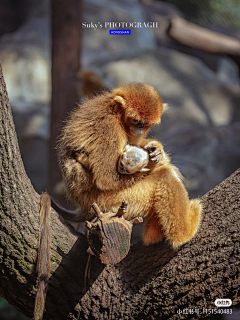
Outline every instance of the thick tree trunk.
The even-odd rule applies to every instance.
[[[91,272],[87,291],[84,295],[84,272],[87,259],[87,242],[84,236],[75,237],[60,221],[56,213],[52,209],[51,222],[52,229],[51,272],[44,319],[147,319],[194,319],[207,317],[207,310],[217,310],[213,302],[218,298],[231,298],[235,307],[240,305],[240,281],[239,277],[240,267],[240,169],[233,175],[207,194],[202,199],[205,208],[201,227],[197,236],[178,251],[172,250],[166,242],[146,247],[139,243],[132,247],[127,257],[119,265],[106,267],[96,258],[92,257]],[[0,215],[1,219],[0,240],[0,294],[27,316],[32,317],[35,294],[36,278],[36,262],[38,242],[39,214],[39,196],[34,190],[24,170],[20,155],[3,77],[0,69],[0,187]],[[181,314],[185,308],[189,314]]]
[[[50,155],[49,168],[49,191],[53,196],[54,192],[54,188],[61,180],[61,176],[56,155],[56,142],[59,135],[61,127],[69,112],[76,107],[76,104],[79,100],[77,85],[77,73],[80,69],[81,19],[81,12],[82,0],[76,0],[69,1],[61,0],[51,0],[52,22],[52,93],[51,116],[51,132],[50,147],[49,151]]]

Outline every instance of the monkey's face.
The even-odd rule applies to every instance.
[[[116,109],[118,114],[121,118],[123,124],[129,137],[134,139],[134,141],[146,135],[150,128],[157,123],[160,123],[161,117],[164,110],[164,106],[162,102],[161,98],[157,92],[152,86],[144,84],[138,83],[134,83],[125,86],[117,88],[112,91],[113,105],[118,107]]]
[[[125,121],[127,128],[128,134],[132,136],[140,136],[146,133],[153,125],[148,123],[144,123],[134,118],[128,118],[127,116],[127,119]]]

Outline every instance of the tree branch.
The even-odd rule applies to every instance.
[[[240,40],[236,39],[223,34],[217,33],[189,22],[188,22],[182,18],[176,16],[170,20],[170,26],[168,31],[168,35],[172,38],[183,44],[187,45],[191,47],[203,50],[207,52],[218,54],[235,56],[240,57]]]
[[[159,319],[194,319],[198,317],[191,314],[182,316],[177,314],[178,309],[191,308],[202,310],[215,308],[214,301],[218,298],[231,298],[235,307],[240,305],[240,283],[239,279],[240,265],[239,257],[240,253],[240,169],[230,177],[203,197],[204,211],[202,225],[197,236],[178,251],[174,251],[166,242],[146,247],[139,243],[133,246],[125,259],[115,266],[104,267],[96,257],[92,257],[87,292],[84,294],[84,272],[88,257],[86,252],[88,245],[85,236],[76,237],[60,221],[56,213],[52,208],[51,219],[52,236],[51,255],[51,275],[48,290],[44,319]],[[25,172],[21,159],[4,81],[0,67],[0,185],[0,216],[1,220],[0,237],[0,294],[27,316],[32,317],[36,290],[36,263],[39,227],[39,196],[34,190]]]
[[[219,55],[225,55],[229,57],[237,63],[239,70],[239,76],[240,74],[240,42],[239,40],[223,34],[218,33],[196,25],[192,23],[188,22],[182,18],[175,16],[170,21],[170,25],[167,32],[170,37],[178,42],[187,46],[205,51],[211,53]]]

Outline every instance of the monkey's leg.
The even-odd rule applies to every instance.
[[[174,247],[177,247],[191,239],[196,233],[200,223],[202,210],[200,200],[197,199],[189,201],[188,194],[183,184],[176,174],[175,167],[170,165],[155,173],[155,179],[157,179],[157,186],[154,195],[154,200],[155,218],[159,219],[158,225],[161,225],[163,231],[165,236]],[[144,237],[144,242],[148,244],[158,242],[158,236],[150,238],[149,234],[146,232],[146,240]]]
[[[145,245],[149,245],[150,244],[159,242],[163,240],[164,236],[164,235],[160,222],[159,218],[154,214],[149,214],[146,219],[144,226],[143,240]]]

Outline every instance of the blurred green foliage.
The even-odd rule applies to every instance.
[[[28,318],[27,318],[20,313],[4,299],[2,298],[0,298],[0,320],[28,320]]]
[[[186,19],[193,22],[203,26],[220,26],[234,28],[240,28],[240,0],[200,0],[202,1],[194,0],[161,0],[161,1],[173,4],[181,11]]]

